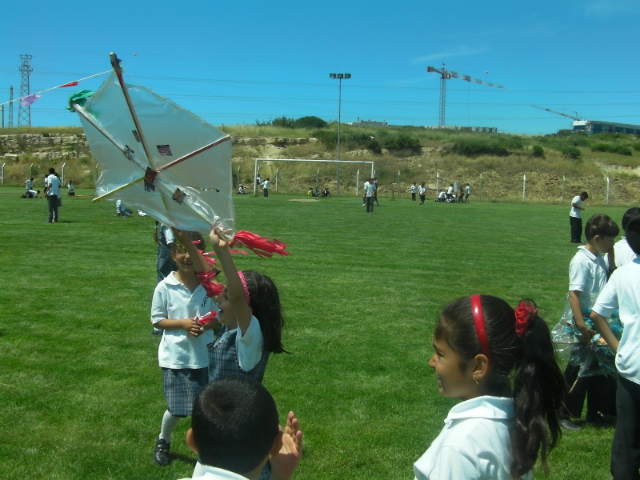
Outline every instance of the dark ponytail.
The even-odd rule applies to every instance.
[[[513,460],[510,473],[517,479],[532,469],[539,454],[545,474],[548,474],[547,457],[549,453],[557,444],[561,436],[559,421],[559,414],[565,394],[565,380],[555,358],[555,351],[548,326],[536,311],[529,321],[528,328],[522,338],[522,357],[517,361],[514,380],[515,425],[511,439]]]
[[[511,473],[514,478],[520,478],[532,469],[539,453],[544,471],[548,471],[546,460],[549,453],[557,444],[561,434],[558,415],[565,395],[565,380],[557,363],[549,329],[538,313],[533,302],[524,301],[526,308],[518,310],[518,319],[516,323],[516,311],[500,298],[481,294],[481,304],[491,358],[486,387],[487,395],[513,398],[515,407],[514,429],[511,438],[512,460]],[[473,316],[470,297],[462,297],[450,303],[443,311],[435,330],[435,339],[444,341],[461,356],[461,369],[477,355],[482,353]]]

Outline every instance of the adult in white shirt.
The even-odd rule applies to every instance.
[[[368,179],[364,186],[365,192],[366,213],[373,213],[375,193],[376,191],[376,186],[373,179]]]
[[[35,184],[34,179],[32,176],[31,178],[26,180],[24,183],[26,187],[26,190],[32,190]]]
[[[581,243],[582,227],[582,220],[581,211],[586,210],[582,205],[584,200],[586,200],[589,196],[587,192],[582,192],[581,194],[576,196],[572,199],[570,215],[571,239],[571,243]]]
[[[47,186],[45,192],[47,198],[49,215],[47,223],[58,222],[58,203],[60,196],[60,188],[61,182],[54,168],[49,168],[49,174],[46,179]]]
[[[268,189],[270,185],[270,178],[267,178],[263,183],[262,181],[261,185],[263,189],[263,195],[264,197],[268,197]]]

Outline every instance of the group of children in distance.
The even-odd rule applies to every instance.
[[[457,196],[453,191],[453,185],[451,183],[446,193],[443,189],[434,200],[437,202],[445,202],[449,197],[459,203],[469,203],[469,197],[471,194],[471,188],[468,182],[464,190],[460,186]],[[424,205],[427,189],[424,181],[418,187],[415,181],[413,183],[409,188],[411,195],[411,200],[416,202],[416,194],[418,194],[420,199],[420,205]]]
[[[193,478],[290,479],[301,457],[302,435],[293,411],[289,413],[286,430],[279,429],[277,410],[269,393],[260,384],[269,354],[284,352],[281,341],[283,323],[277,289],[268,277],[252,272],[237,272],[221,233],[213,231],[210,237],[226,278],[227,286],[215,299],[217,304],[212,306],[196,273],[210,269],[201,254],[205,242],[196,234],[177,233],[179,243],[171,253],[179,268],[156,288],[152,318],[154,325],[165,330],[159,352],[168,407],[163,419],[154,457],[162,466],[167,464],[170,437],[178,418],[194,414],[187,441],[200,457]],[[499,298],[481,294],[457,299],[443,309],[435,329],[430,366],[435,372],[440,395],[461,400],[448,414],[442,431],[414,466],[416,479],[530,479],[537,458],[546,472],[548,453],[556,446],[561,435],[561,417],[568,385],[557,363],[551,333],[532,300],[522,300],[515,309]],[[571,266],[570,296],[578,328],[585,340],[594,333],[582,327],[586,310],[607,343],[617,354],[617,393],[618,422],[612,454],[612,470],[615,479],[637,478],[639,465],[640,385],[640,260],[635,260],[617,269],[604,286],[597,269],[603,269],[601,253],[610,253],[618,227],[605,215],[596,215],[586,224],[587,245],[579,250]],[[640,216],[632,213],[622,221],[626,234],[625,243],[636,255],[640,253]],[[224,326],[213,344],[212,323],[201,326],[197,317],[212,309],[218,312],[217,323]],[[606,320],[618,307],[624,330],[620,340],[612,333]],[[601,290],[592,311],[579,300],[595,289]]]

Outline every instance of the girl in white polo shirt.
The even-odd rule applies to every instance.
[[[542,467],[547,470],[546,456],[556,445],[561,433],[558,414],[565,392],[564,378],[556,360],[549,330],[532,301],[522,300],[515,311],[503,299],[485,295],[475,295],[455,300],[444,309],[436,326],[433,345],[435,352],[428,364],[434,369],[440,394],[447,397],[464,400],[451,409],[445,421],[445,426],[426,452],[414,465],[416,479],[466,479],[502,479],[531,478],[533,467],[540,452]]]
[[[202,327],[194,318],[206,314],[213,310],[217,312],[217,307],[200,284],[188,247],[195,245],[192,254],[200,256],[197,250],[204,251],[204,240],[198,232],[177,232],[178,243],[171,243],[171,256],[177,267],[177,271],[172,272],[156,286],[152,302],[151,321],[155,327],[163,331],[158,353],[159,366],[163,369],[163,390],[167,405],[167,409],[163,415],[161,429],[154,452],[154,459],[161,467],[170,464],[169,455],[171,436],[180,418],[190,416],[195,398],[203,387],[208,384],[208,356],[207,345],[213,341],[213,333],[211,329],[217,324],[213,321]]]

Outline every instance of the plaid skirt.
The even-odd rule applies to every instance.
[[[208,368],[194,369],[174,369],[162,368],[163,378],[163,391],[167,404],[167,408],[172,415],[178,417],[186,417],[191,415],[195,398],[208,383]]]

